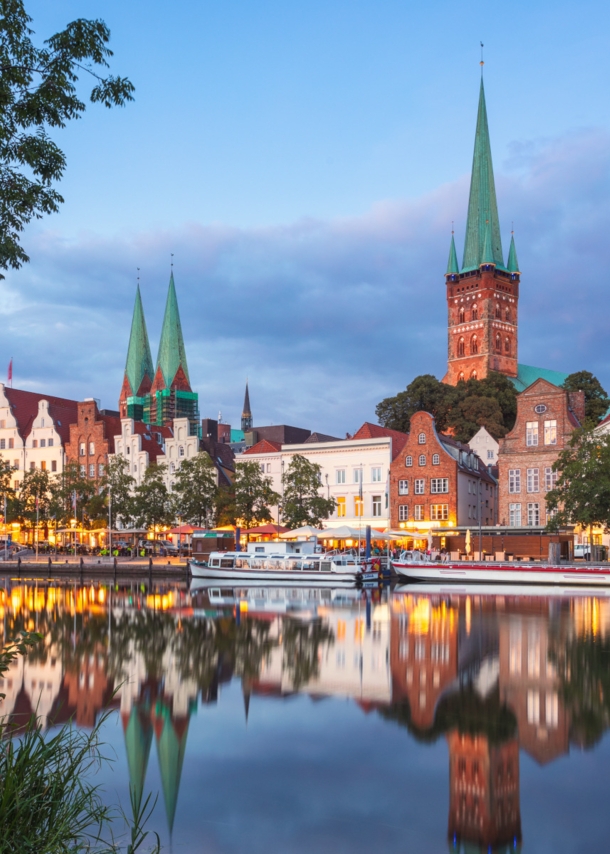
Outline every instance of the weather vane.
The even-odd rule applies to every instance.
[[[483,70],[484,62],[484,46],[483,42],[480,42],[481,52],[481,59],[480,61],[481,71]]]
[[[170,265],[173,270],[173,261],[174,253],[170,253],[171,260]]]

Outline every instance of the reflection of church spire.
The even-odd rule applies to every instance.
[[[242,690],[244,706],[246,726],[248,722],[250,704],[251,692],[249,682],[246,682],[246,680],[242,680]]]
[[[123,719],[125,742],[129,771],[130,785],[134,792],[135,800],[138,810],[141,804],[152,739],[152,727],[149,715],[149,710],[134,704],[128,717]]]
[[[185,752],[189,722],[189,717],[172,718],[170,708],[159,699],[155,711],[155,730],[158,758],[168,824],[170,836],[173,829],[181,776]]]

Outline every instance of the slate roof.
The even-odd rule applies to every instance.
[[[16,421],[18,430],[23,439],[27,438],[32,429],[32,425],[38,413],[38,405],[41,400],[47,400],[49,404],[49,413],[55,424],[56,429],[60,436],[63,444],[69,441],[70,435],[69,425],[78,421],[78,401],[56,397],[50,395],[5,387],[4,391]]]
[[[518,364],[518,374],[516,378],[512,377],[510,378],[518,392],[523,391],[538,379],[543,379],[556,386],[560,387],[567,378],[569,374],[553,370]]]

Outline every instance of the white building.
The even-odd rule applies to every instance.
[[[498,462],[498,456],[499,444],[483,426],[479,430],[468,443],[470,447],[478,456],[483,462],[487,466],[491,465],[496,466]]]
[[[167,429],[149,426],[125,417],[121,422],[121,434],[114,437],[114,443],[115,453],[109,457],[111,459],[116,456],[125,458],[129,465],[129,472],[135,480],[135,485],[139,486],[149,465],[157,462],[159,456],[163,457],[163,433],[168,434]]]
[[[199,436],[190,434],[189,423],[189,418],[173,419],[170,435],[165,438],[164,453],[157,457],[157,463],[167,465],[165,479],[167,487],[171,489],[175,481],[175,476],[184,460],[194,458],[199,451]]]
[[[370,424],[366,424],[351,438],[342,440],[286,445],[263,440],[235,458],[236,466],[241,461],[257,461],[263,472],[271,478],[273,490],[282,495],[282,473],[286,471],[294,455],[300,455],[321,467],[320,493],[336,500],[336,509],[325,525],[329,527],[345,524],[356,527],[369,525],[381,529],[388,528],[390,518],[388,496],[389,471],[391,462],[406,441],[406,435]],[[277,519],[278,507],[273,507],[273,516]]]

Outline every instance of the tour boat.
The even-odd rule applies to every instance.
[[[244,581],[253,580],[265,580],[270,582],[325,583],[331,584],[342,583],[352,583],[379,576],[365,563],[361,563],[352,555],[335,555],[328,557],[322,554],[303,554],[271,553],[261,554],[249,552],[211,552],[208,561],[190,560],[190,568],[193,578],[212,578]]]
[[[473,561],[452,561],[446,562],[430,559],[418,552],[403,552],[399,559],[391,561],[396,574],[416,581],[497,584],[520,584],[579,586],[610,586],[610,567],[587,565],[580,566],[498,561],[481,562]]]

